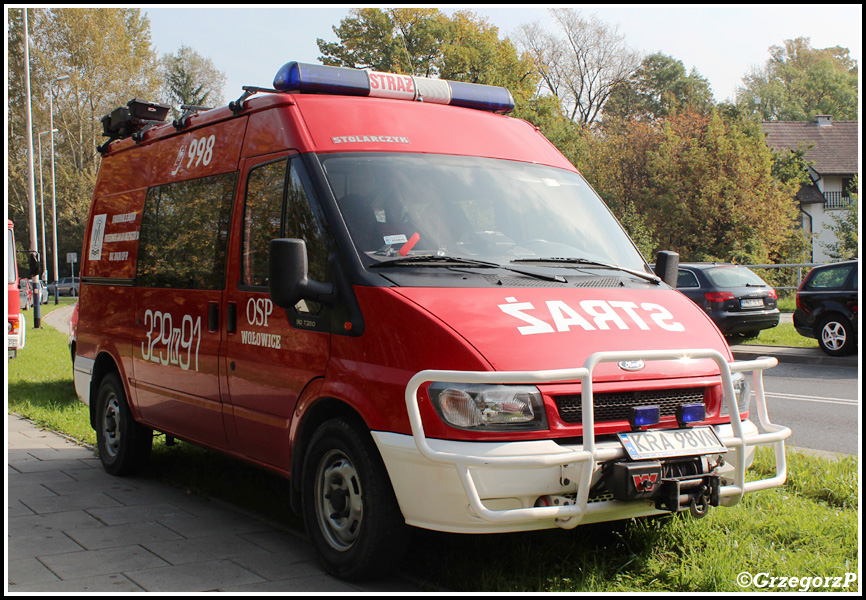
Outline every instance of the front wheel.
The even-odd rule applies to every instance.
[[[106,471],[110,474],[120,476],[138,473],[146,466],[152,447],[152,430],[145,428],[134,420],[128,405],[124,389],[119,378],[114,372],[105,376],[100,385],[97,397],[97,413],[96,428],[99,457]]]
[[[370,434],[340,419],[333,419],[320,426],[313,436],[303,465],[303,512],[307,531],[315,546],[321,561],[328,572],[345,580],[371,579],[393,568],[401,555],[406,533],[406,526],[398,506],[386,471]]]
[[[818,333],[818,342],[821,349],[827,354],[831,356],[841,356],[846,355],[852,352],[855,344],[853,336],[854,334],[851,325],[845,318],[837,316],[830,316],[822,321]]]

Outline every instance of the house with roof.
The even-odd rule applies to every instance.
[[[849,210],[851,203],[850,193],[853,189],[853,179],[858,173],[858,121],[834,121],[830,115],[817,115],[814,121],[782,122],[774,121],[762,123],[767,143],[774,150],[807,148],[805,158],[810,164],[808,172],[812,182],[802,186],[797,195],[803,229],[812,236],[812,262],[828,262],[832,260],[826,251],[826,245],[836,241],[830,226],[835,225],[834,215],[841,216],[840,211]]]

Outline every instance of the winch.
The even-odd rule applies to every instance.
[[[605,479],[606,486],[617,501],[654,500],[657,509],[675,512],[688,509],[693,516],[702,517],[706,515],[710,507],[719,505],[719,491],[721,479],[717,472],[718,464],[711,466],[705,457],[696,457],[685,460],[669,461],[627,461],[617,462],[611,465]]]

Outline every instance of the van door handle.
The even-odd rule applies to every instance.
[[[209,332],[213,333],[218,331],[219,327],[219,304],[214,302],[210,302],[208,308],[208,326]]]
[[[235,333],[237,328],[237,304],[234,302],[229,302],[227,306],[227,333]]]

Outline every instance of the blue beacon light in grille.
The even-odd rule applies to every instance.
[[[630,412],[629,421],[632,429],[636,430],[642,427],[657,425],[660,421],[660,407],[654,406],[637,406],[631,407]]]
[[[274,80],[274,89],[283,92],[296,92],[378,97],[451,105],[502,113],[510,112],[514,107],[514,102],[509,90],[501,87],[364,70],[308,64],[292,61],[282,66]]]

